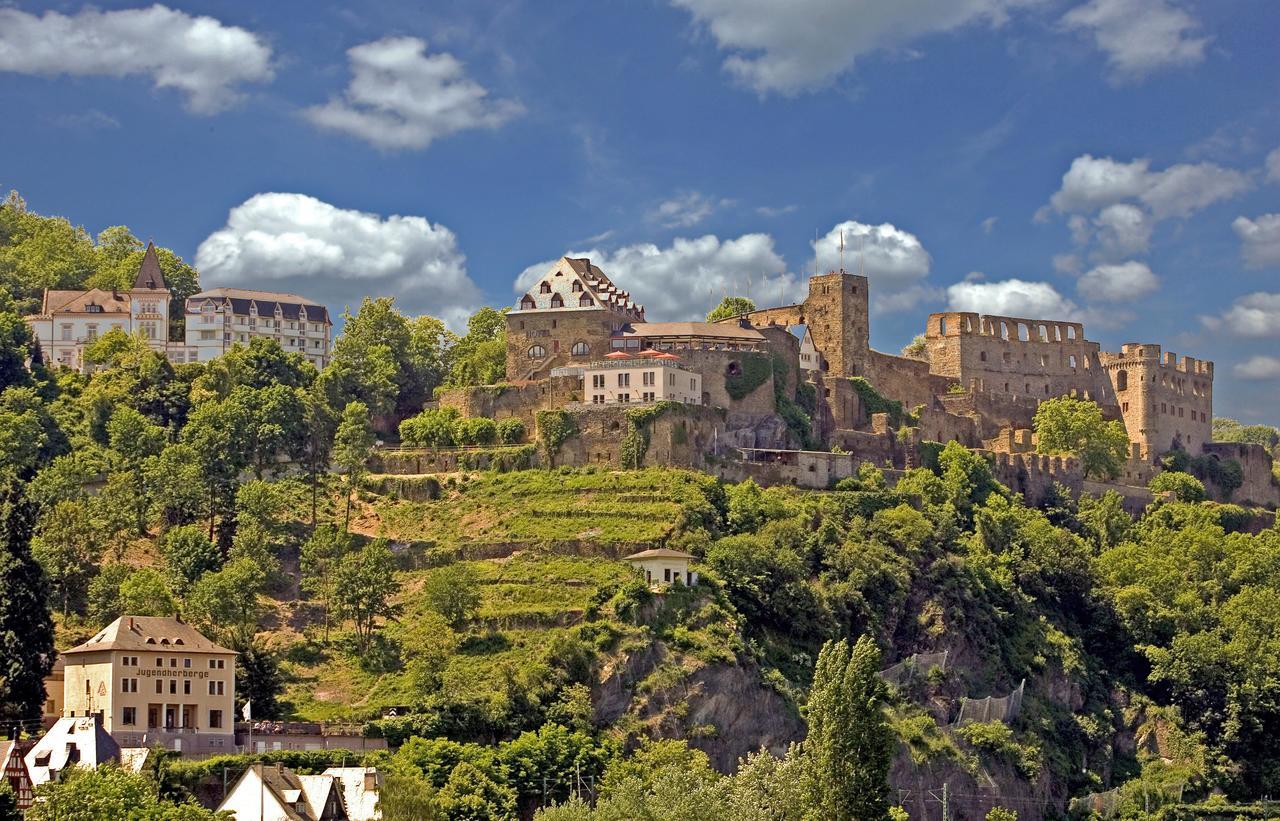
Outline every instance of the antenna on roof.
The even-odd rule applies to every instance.
[[[845,230],[841,227],[839,241],[839,260],[840,264],[839,269],[841,273],[844,273],[844,253],[845,245],[844,241],[845,235]]]

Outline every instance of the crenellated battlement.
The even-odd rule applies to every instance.
[[[1214,371],[1214,362],[1189,356],[1178,357],[1175,352],[1162,352],[1160,344],[1148,343],[1124,343],[1120,353],[1103,352],[1101,356],[1104,367],[1113,368],[1140,364],[1149,367],[1154,366],[1212,380]]]

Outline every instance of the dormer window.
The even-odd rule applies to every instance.
[[[531,295],[526,294],[521,300],[521,310],[531,310],[536,307],[536,303],[534,299]]]
[[[543,281],[545,282],[540,283],[540,294],[548,294],[552,291],[550,283]]]
[[[550,303],[552,308],[564,307],[564,300],[559,293],[553,295]]]
[[[591,297],[584,293],[579,300],[579,307],[591,307],[594,303]]]
[[[575,281],[572,286],[571,291],[575,293],[583,292],[583,287],[581,281]]]

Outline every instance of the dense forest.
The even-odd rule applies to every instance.
[[[995,481],[985,459],[953,443],[892,482],[870,464],[826,493],[723,483],[698,473],[665,469],[465,471],[445,477],[390,477],[369,472],[379,433],[404,420],[420,439],[539,446],[534,432],[418,414],[437,386],[494,383],[502,378],[503,316],[484,308],[459,335],[432,317],[404,317],[390,298],[368,299],[346,323],[323,372],[261,339],[206,364],[172,365],[138,339],[110,332],[93,344],[89,375],[46,367],[21,316],[37,308],[42,288],[128,283],[142,244],[123,226],[91,236],[61,219],[38,216],[13,194],[0,210],[0,725],[35,733],[54,656],[121,614],[180,616],[237,652],[237,700],[252,700],[256,717],[351,721],[390,746],[365,758],[386,773],[386,819],[848,819],[941,817],[935,791],[947,784],[952,818],[1080,817],[1267,818],[1280,776],[1280,534],[1238,507],[1204,502],[1204,487],[1184,473],[1135,522],[1115,495],[1058,498],[1036,510]],[[30,818],[213,818],[197,804],[226,769],[244,770],[250,755],[190,761],[159,755],[142,775],[101,767],[46,787]],[[615,558],[626,550],[659,543],[695,554],[702,574],[698,585],[656,596]],[[1278,446],[1277,430],[1217,419],[1217,437]],[[1019,710],[961,722],[966,704],[1018,691]],[[178,297],[198,291],[196,272],[167,250],[160,259]],[[275,752],[264,757],[309,773],[353,755]],[[924,671],[900,663],[929,654],[948,660]]]

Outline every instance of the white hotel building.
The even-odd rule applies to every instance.
[[[298,295],[236,288],[214,288],[191,296],[184,303],[185,339],[168,341],[171,290],[167,286],[153,245],[149,243],[131,289],[45,290],[40,312],[26,318],[47,363],[85,371],[84,349],[112,329],[143,336],[151,348],[176,364],[211,361],[237,344],[247,344],[253,338],[273,338],[286,353],[301,353],[319,369],[328,365],[333,324],[325,307]]]
[[[286,353],[301,353],[318,368],[326,367],[329,359],[332,323],[326,308],[297,295],[235,288],[214,288],[194,295],[185,301],[186,362],[205,362],[220,356],[236,344],[247,344],[253,337],[274,339]]]

